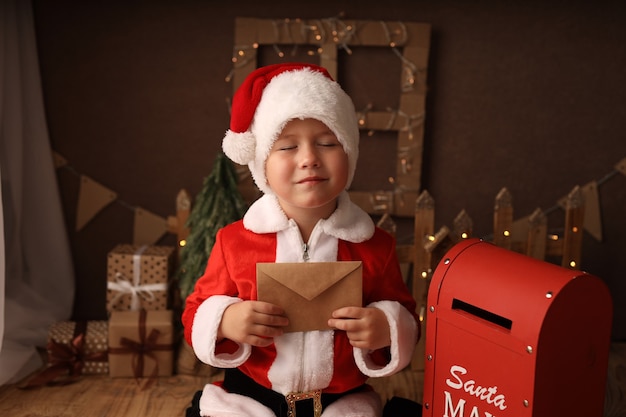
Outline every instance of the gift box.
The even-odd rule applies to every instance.
[[[111,313],[109,321],[109,373],[111,377],[131,377],[140,378],[145,377],[168,376],[173,374],[173,312],[169,310],[146,310],[142,309],[138,311],[115,311]]]
[[[78,374],[107,374],[109,370],[107,357],[108,345],[108,321],[62,321],[53,324],[49,327],[47,350],[49,364],[74,361],[73,369],[78,369]]]
[[[66,385],[78,381],[85,374],[108,374],[108,321],[60,321],[52,324],[49,329],[46,349],[47,357],[46,367],[32,376],[23,384],[20,388],[32,388],[47,385],[51,386],[60,385]]]
[[[170,246],[158,246],[119,244],[109,252],[107,262],[107,312],[129,310],[136,311],[140,309],[151,310],[166,310],[170,308],[172,296],[170,292],[174,267],[175,248]]]

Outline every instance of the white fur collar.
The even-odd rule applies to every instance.
[[[333,236],[339,239],[355,243],[363,242],[373,236],[375,226],[370,216],[350,200],[349,194],[345,191],[339,196],[337,209],[329,218],[320,220],[320,225],[326,234]],[[243,219],[244,227],[253,232],[261,234],[278,232],[289,228],[289,220],[281,208],[275,195],[265,194],[250,206]]]

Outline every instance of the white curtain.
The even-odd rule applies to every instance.
[[[17,381],[43,365],[36,348],[45,346],[48,328],[54,321],[70,319],[74,297],[74,276],[68,240],[63,217],[49,141],[43,101],[33,15],[31,2],[20,0],[0,0],[0,168],[2,199],[0,210],[0,268],[0,385]]]

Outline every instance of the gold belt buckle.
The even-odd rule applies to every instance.
[[[314,417],[321,417],[322,410],[321,395],[321,390],[316,390],[312,391],[295,393],[290,393],[285,396],[286,401],[288,406],[288,417],[296,417],[296,402],[307,399],[313,399]]]

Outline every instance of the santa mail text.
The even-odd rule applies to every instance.
[[[462,377],[468,373],[467,369],[459,365],[451,365],[450,370],[451,378],[446,379],[446,385],[451,388],[459,391],[463,391],[471,396],[473,396],[482,401],[497,408],[502,411],[506,409],[505,399],[505,395],[497,393],[497,386],[486,387],[477,384],[475,380],[469,379],[465,381]],[[465,412],[465,408],[466,400],[460,397],[455,408],[452,394],[448,391],[444,391],[445,397],[445,411],[442,417],[466,417]],[[467,417],[480,417],[478,406],[473,406]],[[496,417],[494,414],[484,411],[484,417]]]

